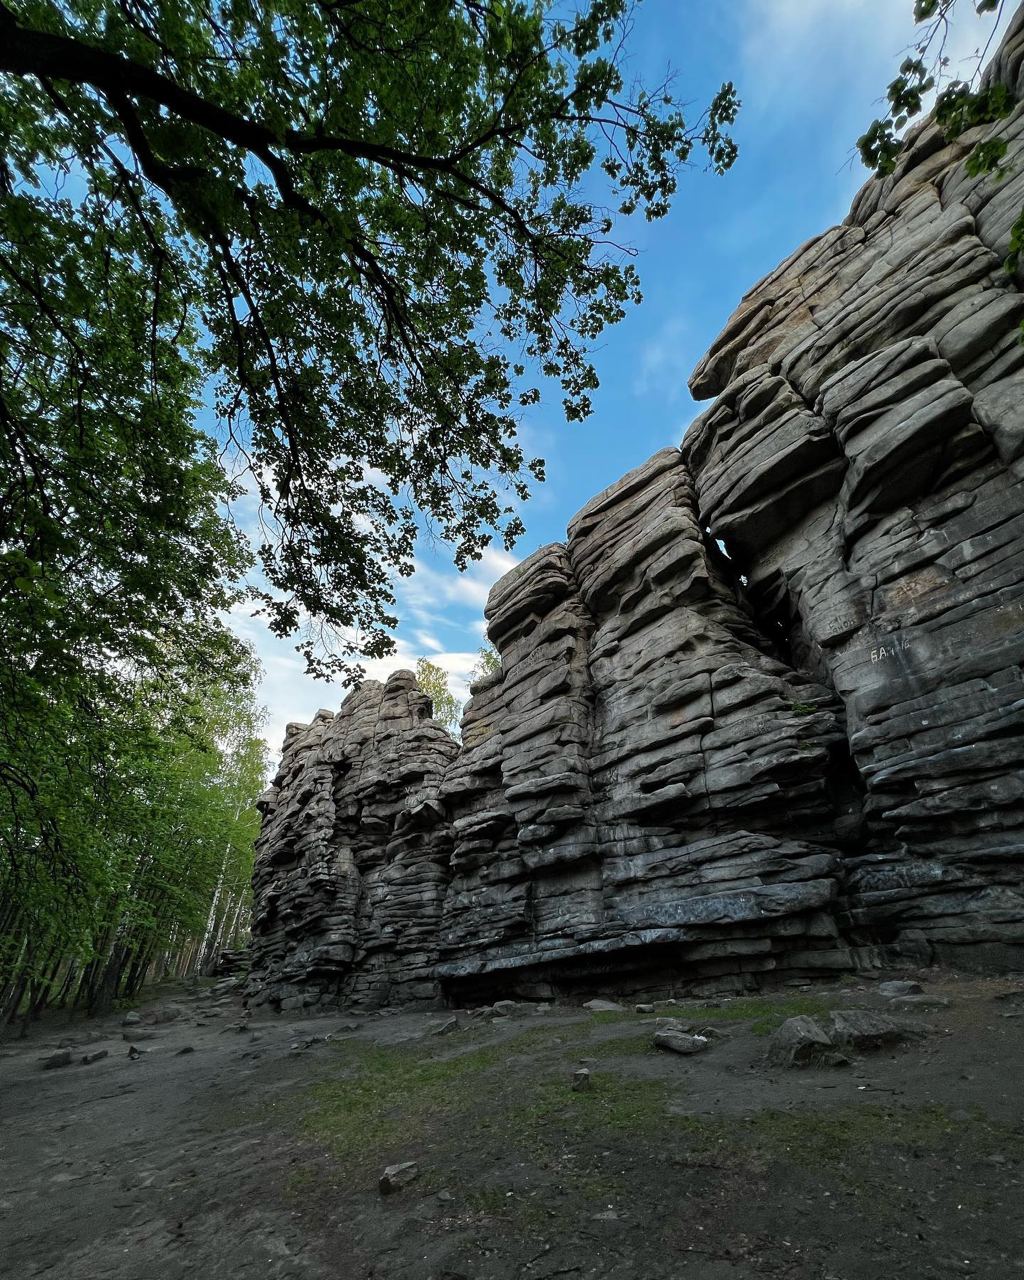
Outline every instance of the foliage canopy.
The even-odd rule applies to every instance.
[[[597,381],[587,350],[640,294],[635,268],[613,240],[616,219],[639,210],[652,219],[666,213],[680,170],[699,149],[719,173],[736,157],[728,130],[739,103],[727,83],[698,118],[686,120],[666,88],[627,87],[621,66],[630,0],[588,0],[577,13],[523,0],[161,0],[6,0],[0,4],[0,299],[5,485],[15,493],[3,531],[2,590],[72,595],[65,577],[90,579],[77,627],[116,655],[137,645],[121,622],[195,614],[197,600],[218,605],[246,562],[246,544],[216,512],[239,495],[194,424],[200,396],[208,385],[229,464],[260,500],[259,573],[252,591],[277,635],[298,634],[312,672],[352,671],[344,659],[389,652],[394,576],[409,573],[418,513],[451,542],[460,568],[498,533],[510,544],[521,530],[504,485],[521,497],[543,468],[516,444],[517,411],[541,396],[536,374],[560,383],[567,417],[585,417]],[[612,207],[603,209],[583,193],[593,168],[600,165]]]

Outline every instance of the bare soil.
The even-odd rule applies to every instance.
[[[865,1056],[844,1067],[781,1070],[763,1065],[768,1032],[788,1016],[837,1008],[890,1009],[873,982],[658,1009],[724,1033],[706,1052],[686,1058],[652,1048],[653,1016],[525,1006],[496,1023],[458,1011],[458,1029],[436,1034],[452,1011],[249,1020],[235,997],[181,988],[157,993],[154,1007],[178,1006],[175,1020],[126,1029],[144,1053],[132,1059],[119,1021],[41,1024],[28,1038],[0,1044],[0,1276],[17,1280],[50,1275],[65,1280],[167,1280],[196,1275],[208,1280],[531,1280],[535,1278],[876,1280],[886,1276],[1024,1278],[1024,992],[1018,979],[965,980],[932,971],[916,976],[949,1006],[903,1013],[929,1032],[906,1047]],[[416,1178],[398,1193],[382,1196],[377,1183],[385,1165],[415,1160]],[[39,1060],[73,1037],[73,1065],[44,1071]],[[582,1065],[591,1071],[591,1089],[574,1093],[571,1075]],[[80,1056],[104,1049],[109,1056],[85,1066]]]

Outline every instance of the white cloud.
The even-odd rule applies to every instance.
[[[259,620],[234,618],[231,622],[236,631],[253,640],[265,670],[258,697],[269,711],[265,735],[272,758],[278,760],[288,722],[309,723],[321,707],[335,712],[349,692],[341,684],[313,680],[305,672],[305,663],[289,642],[274,637],[259,625]],[[477,648],[460,651],[430,651],[429,660],[449,674],[449,689],[461,703],[469,697],[469,675],[478,660]],[[395,653],[385,658],[362,661],[366,678],[384,682],[394,671],[415,669],[417,660],[424,655],[422,646],[415,647],[398,637]]]
[[[421,621],[436,621],[445,617],[443,610],[445,604],[482,612],[491,588],[496,581],[520,562],[516,557],[505,551],[489,547],[485,549],[480,560],[474,562],[462,573],[452,570],[443,571],[421,561],[417,563],[415,574],[401,585],[401,599]]]
[[[742,85],[745,110],[786,117],[796,113],[829,110],[832,101],[862,102],[865,108],[882,108],[886,86],[896,75],[901,58],[920,38],[926,27],[914,25],[912,0],[747,0],[737,15],[741,24]],[[978,64],[971,56],[981,52],[994,28],[991,15],[979,17],[970,3],[957,5],[945,49],[951,75],[969,78]],[[1014,7],[1007,5],[989,49],[993,51]]]
[[[671,404],[681,397],[692,363],[691,354],[685,342],[688,325],[683,316],[673,316],[666,321],[654,336],[644,341],[636,374],[633,381],[633,393],[638,396],[656,395],[662,404]]]
[[[743,82],[745,95],[749,95],[748,81],[754,85],[760,106],[779,96],[789,104],[811,81],[837,83],[849,69],[879,56],[891,57],[907,45],[913,30],[911,0],[815,0],[746,0],[740,19],[742,32],[741,51],[746,73]]]
[[[450,691],[462,703],[468,698],[468,674],[477,661],[477,652],[443,652],[433,652],[429,655],[430,661],[448,674]],[[387,658],[365,661],[363,665],[368,679],[384,681],[396,670],[415,670],[417,660],[424,654],[409,646],[404,640],[398,639],[395,653]]]
[[[413,634],[417,643],[425,653],[443,652],[444,646],[435,636],[428,632],[421,630],[417,630]]]

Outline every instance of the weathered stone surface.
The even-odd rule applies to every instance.
[[[890,980],[879,983],[877,990],[879,995],[892,999],[893,998],[908,996],[915,996],[923,994],[923,988],[919,983],[908,980]]]
[[[417,1178],[419,1173],[418,1165],[414,1162],[404,1162],[386,1167],[379,1180],[379,1190],[383,1195],[391,1194],[401,1190]]]
[[[765,1059],[769,1065],[790,1067],[842,1065],[849,1061],[841,1051],[872,1052],[919,1038],[926,1033],[920,1026],[865,1010],[835,1010],[824,1020],[802,1015],[788,1019],[770,1037]]]
[[[710,1046],[711,1040],[706,1036],[670,1030],[659,1030],[654,1033],[653,1044],[657,1048],[688,1056],[707,1050]]]
[[[280,772],[266,797],[256,876],[250,994],[293,1009],[340,999],[369,1005],[446,996],[465,1002],[608,990],[625,994],[730,981],[736,989],[881,962],[1024,968],[1024,348],[1019,341],[1024,295],[1001,265],[1024,194],[1024,105],[947,146],[926,121],[889,178],[867,182],[845,222],[801,248],[748,294],[691,379],[694,394],[718,398],[687,430],[681,449],[665,449],[593,499],[570,523],[566,543],[543,547],[494,586],[485,613],[502,669],[474,685],[458,747],[437,724],[409,672],[363,685],[338,711],[289,729]],[[973,141],[999,135],[1008,141],[1006,176],[970,178],[963,160]],[[1018,89],[1024,50],[1024,9],[987,72]]]
[[[920,1009],[929,1010],[947,1008],[950,1003],[948,999],[925,994],[902,995],[893,999],[892,1003],[894,1007],[905,1009]]]
[[[1018,165],[1007,182],[967,178],[962,156],[978,138],[1002,134],[1019,157],[1024,135],[1024,105],[1008,119],[938,151],[934,126],[925,125],[891,177],[866,184],[845,224],[803,248],[751,292],[693,377],[694,389],[720,398],[691,428],[683,443],[704,520],[742,570],[751,615],[777,631],[780,654],[839,694],[861,803],[860,835],[843,847],[844,899],[836,918],[851,942],[891,945],[893,952],[984,965],[1020,965],[1024,930],[1024,677],[1024,478],[1019,463],[1024,444],[1020,280],[1005,273],[1006,211],[1024,205],[1024,175]],[[1021,63],[1024,19],[1019,11],[989,77]]]
[[[74,1059],[70,1049],[65,1048],[57,1051],[40,1060],[40,1064],[43,1069],[55,1069],[70,1065]]]
[[[770,1065],[784,1067],[799,1067],[817,1065],[838,1065],[841,1060],[836,1054],[830,1037],[814,1018],[804,1015],[799,1015],[787,1020],[771,1034],[764,1059]]]
[[[829,1015],[828,1033],[834,1044],[846,1045],[861,1050],[876,1050],[891,1044],[897,1044],[922,1034],[919,1029],[901,1021],[866,1010],[837,1010]]]
[[[330,1003],[345,999],[372,1006],[437,996],[436,952],[442,900],[450,875],[451,829],[437,800],[440,781],[459,747],[430,717],[430,703],[409,672],[398,672],[384,684],[368,680],[346,700],[337,716],[322,710],[310,726],[290,726],[277,779],[260,803],[264,818],[254,882],[251,988],[286,1008],[310,1007],[326,996]]]

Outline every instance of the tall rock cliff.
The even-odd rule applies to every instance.
[[[252,996],[293,1005],[583,989],[749,984],[867,964],[884,955],[1024,968],[1024,296],[1002,264],[1024,196],[1024,105],[1009,117],[945,145],[933,124],[920,129],[893,176],[865,185],[845,223],[804,246],[748,294],[690,381],[697,398],[718,397],[675,448],[662,451],[590,502],[571,522],[566,543],[544,547],[495,585],[487,605],[488,633],[502,656],[501,672],[475,685],[458,746],[429,717],[429,703],[408,672],[361,686],[340,709],[289,730],[280,772],[267,796],[255,881]],[[987,72],[1024,99],[1024,9]],[[969,178],[963,159],[978,137],[1006,138],[1008,176]]]

